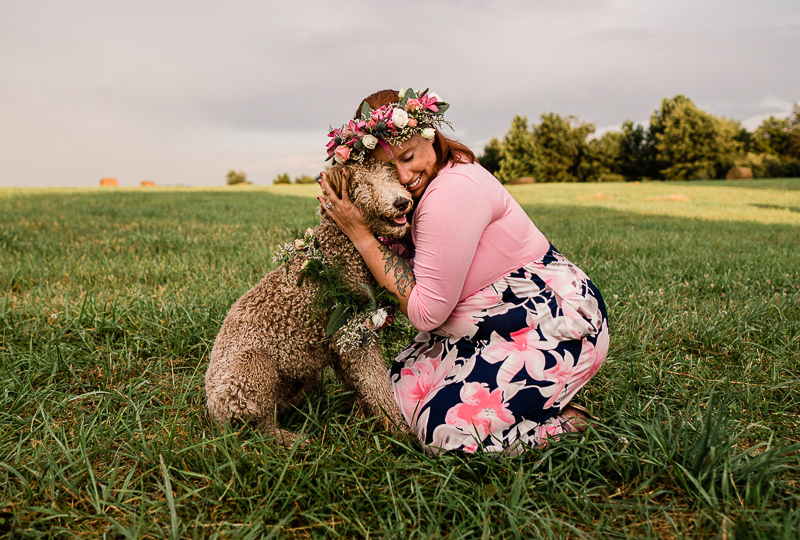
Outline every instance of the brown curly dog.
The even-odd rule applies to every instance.
[[[317,386],[323,369],[330,365],[345,388],[353,392],[364,411],[375,416],[385,414],[398,432],[405,434],[408,430],[393,398],[379,345],[373,341],[356,348],[339,347],[336,342],[337,333],[329,340],[325,331],[326,322],[311,316],[311,303],[318,286],[306,279],[297,281],[306,257],[297,254],[288,263],[269,273],[231,307],[216,338],[205,378],[208,411],[217,422],[224,423],[236,418],[262,426],[287,447],[294,444],[298,434],[276,427],[276,417],[285,410],[302,403],[305,394]],[[411,209],[411,196],[399,182],[392,167],[376,162],[333,167],[328,174],[328,182],[340,197],[344,179],[352,200],[365,216],[374,234],[399,238],[406,234],[410,226],[404,216]],[[313,231],[326,261],[341,260],[344,264],[344,275],[354,290],[362,291],[359,283],[377,285],[358,251],[325,212],[321,212],[321,223]]]

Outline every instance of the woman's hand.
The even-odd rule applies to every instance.
[[[353,205],[349,197],[346,179],[342,182],[342,196],[340,200],[328,183],[326,172],[321,172],[321,178],[318,182],[324,195],[317,197],[326,213],[339,227],[358,248],[360,242],[373,237],[360,210]]]

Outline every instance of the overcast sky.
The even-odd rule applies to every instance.
[[[736,1],[558,0],[257,1],[158,0],[102,1],[1,0],[0,5],[0,186],[97,186],[101,177],[116,176],[121,186],[138,186],[143,179],[166,185],[222,186],[228,169],[244,170],[255,183],[267,184],[279,173],[316,175],[324,164],[327,127],[345,122],[365,95],[382,88],[429,87],[452,105],[446,116],[453,124],[456,136],[479,153],[488,139],[505,135],[515,114],[525,114],[533,123],[545,111],[574,116],[597,125],[598,132],[619,128],[626,118],[645,123],[664,97],[683,93],[706,111],[738,119],[753,130],[766,115],[788,116],[793,101],[800,101],[800,2],[785,0]]]

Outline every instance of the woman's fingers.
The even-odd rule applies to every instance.
[[[342,179],[342,184],[341,188],[342,194],[340,198],[330,186],[327,181],[327,174],[323,171],[321,174],[321,178],[318,182],[323,192],[323,197],[328,201],[321,201],[324,205],[329,201],[332,205],[343,204],[345,208],[349,208],[352,202],[349,196],[346,177]]]
[[[332,191],[329,186],[327,182],[327,176],[324,171],[320,173],[321,178],[318,183],[322,191],[323,195],[317,197],[318,200],[326,213],[327,213],[330,208],[328,205],[332,204],[329,200],[329,195]]]
[[[331,188],[327,181],[327,177],[326,173],[322,172],[321,174],[321,178],[318,182],[323,192],[323,196],[327,201],[320,201],[324,204],[329,201],[334,203],[340,200],[336,195],[335,191]]]
[[[347,177],[343,175],[341,191],[342,193],[341,199],[338,199],[346,204],[350,204],[349,191],[347,181]]]

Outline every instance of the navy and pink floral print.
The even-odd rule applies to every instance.
[[[544,257],[511,273],[460,302],[446,322],[433,332],[422,332],[398,355],[388,373],[396,401],[423,448],[432,453],[457,450],[469,453],[477,451],[518,454],[527,447],[543,445],[548,438],[569,430],[560,413],[578,391],[597,373],[608,353],[609,335],[605,306],[601,294],[584,273],[552,247]]]

